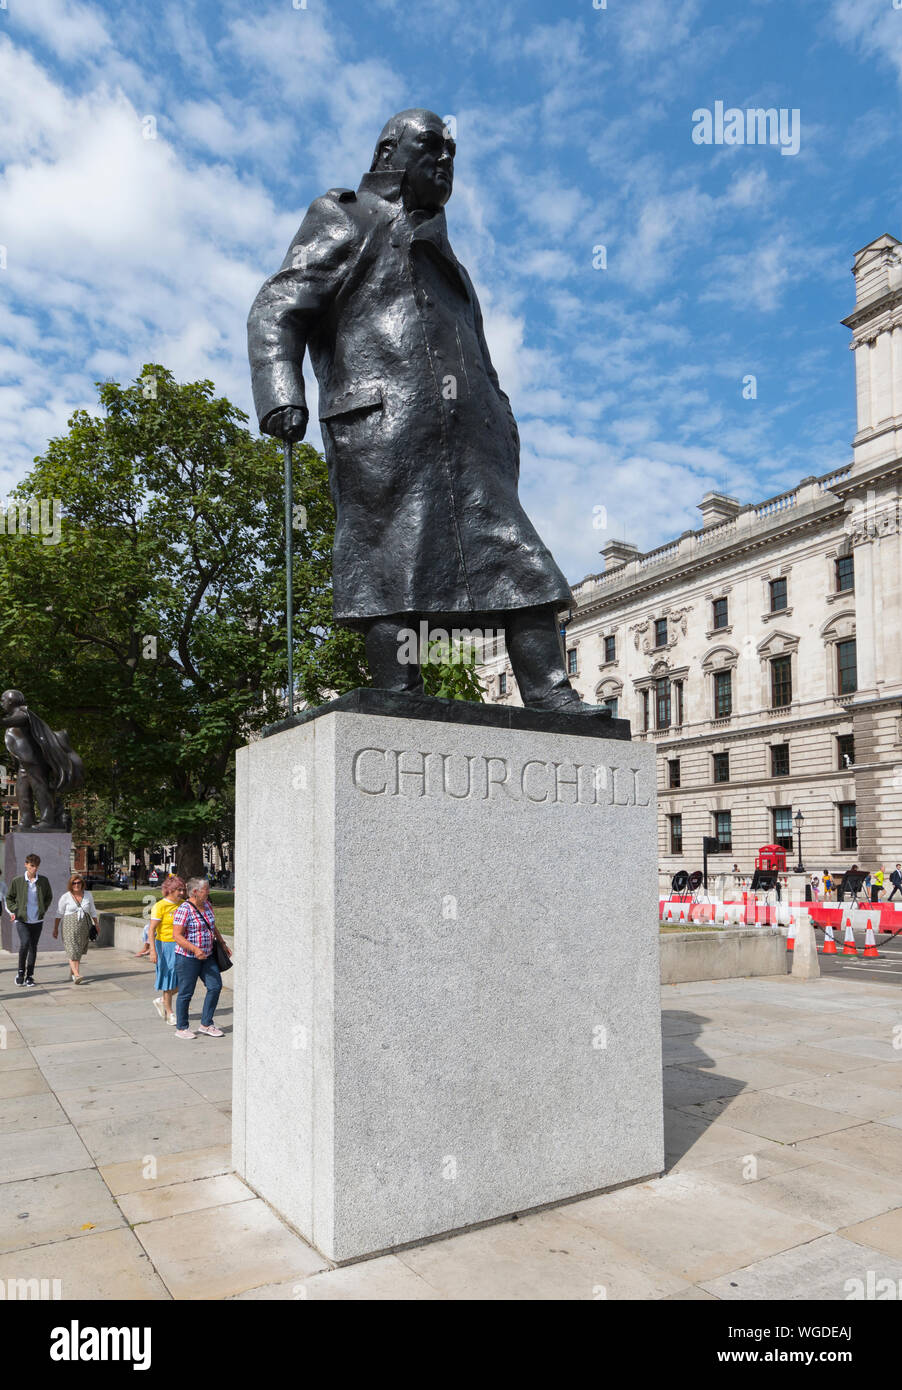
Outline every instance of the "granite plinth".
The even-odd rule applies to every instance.
[[[364,713],[345,708],[323,710],[239,751],[237,769],[236,983],[233,1157],[236,1169],[292,1226],[332,1260],[343,1261],[657,1174],[663,1167],[654,749],[619,739]]]
[[[53,893],[53,900],[44,920],[44,926],[38,942],[38,952],[61,952],[63,948],[62,932],[55,940],[52,935],[53,922],[56,916],[59,899],[65,891],[71,872],[71,859],[72,837],[70,832],[25,830],[10,832],[3,840],[4,866],[3,877],[8,886],[16,876],[25,873],[25,856],[36,853],[41,861],[38,872],[49,879]],[[5,950],[19,951],[18,934],[15,925],[10,919],[4,905],[0,930],[0,943]]]

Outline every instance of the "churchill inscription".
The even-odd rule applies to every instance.
[[[498,798],[542,804],[556,804],[648,807],[651,799],[643,783],[648,774],[640,768],[528,758],[522,761],[495,754],[468,754],[370,746],[355,750],[350,763],[351,782],[356,791],[368,796],[433,797],[457,800],[489,800]]]

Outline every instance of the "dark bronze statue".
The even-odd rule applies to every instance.
[[[573,603],[569,586],[518,500],[519,438],[512,410],[491,362],[475,287],[450,247],[443,208],[452,192],[455,146],[440,117],[426,110],[407,110],[391,119],[380,134],[372,164],[356,192],[336,187],[312,203],[278,273],[265,282],[250,312],[248,334],[254,399],[262,431],[289,442],[303,439],[308,421],[302,365],[308,351],[319,386],[319,415],[337,519],[333,553],[334,620],[364,632],[367,657],[376,686],[397,691],[422,692],[420,666],[403,655],[401,633],[426,622],[503,630],[524,705],[541,710],[608,714],[581,702],[567,681],[557,613]]]
[[[6,749],[11,756],[16,786],[16,799],[20,815],[19,830],[61,831],[69,828],[63,802],[64,793],[83,785],[83,760],[72,750],[66,730],[55,732],[27,706],[22,692],[12,689],[0,695]],[[35,825],[35,805],[41,818]]]

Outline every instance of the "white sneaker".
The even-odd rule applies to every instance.
[[[195,1038],[196,1034],[189,1028],[184,1030],[177,1029],[175,1035],[176,1036],[182,1039],[190,1040]]]
[[[169,1013],[166,1019],[167,1025],[176,1025],[177,1019],[175,1013]]]
[[[162,1020],[166,1021],[166,1011],[162,997],[159,997],[153,1000],[153,1006]]]

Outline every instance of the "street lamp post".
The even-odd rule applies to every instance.
[[[794,872],[799,873],[804,873],[804,867],[802,862],[801,841],[801,831],[804,818],[803,814],[800,809],[794,819],[796,824],[798,845],[798,862],[795,868]]]

